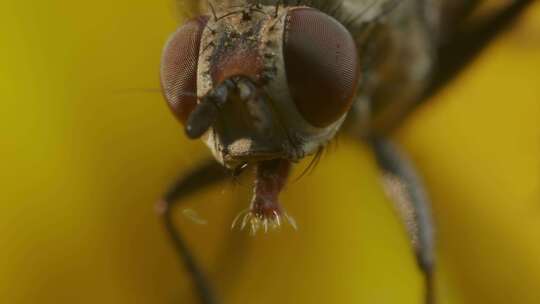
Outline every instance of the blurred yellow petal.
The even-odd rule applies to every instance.
[[[201,143],[188,141],[159,94],[158,71],[162,45],[176,25],[171,1],[72,1],[60,0],[41,2],[5,0],[0,13],[2,45],[0,52],[1,145],[0,244],[0,303],[194,303],[188,279],[171,249],[152,206],[171,180],[209,154]],[[540,303],[540,271],[540,127],[540,7],[537,3],[516,29],[500,38],[462,77],[410,118],[397,136],[416,161],[433,199],[439,234],[440,275],[437,282],[442,303]],[[288,186],[281,201],[298,222],[299,232],[285,226],[281,232],[253,237],[229,229],[233,219],[249,202],[250,181],[246,178],[238,185],[226,183],[194,196],[185,206],[208,224],[198,225],[178,211],[176,220],[228,303],[420,303],[422,283],[404,232],[383,192],[370,151],[344,139],[323,159],[315,172]]]

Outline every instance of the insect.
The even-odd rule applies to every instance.
[[[466,22],[468,16],[483,1],[467,0],[366,0],[250,1],[233,0],[207,3],[195,1],[181,3],[197,13],[173,34],[165,47],[161,70],[162,89],[169,107],[182,123],[189,138],[204,140],[215,159],[196,168],[173,184],[159,205],[167,231],[192,278],[201,303],[206,304],[219,302],[172,221],[171,208],[173,204],[196,190],[218,182],[251,166],[256,168],[253,196],[248,208],[237,217],[233,223],[252,232],[271,229],[288,222],[295,227],[294,219],[279,205],[278,196],[287,180],[291,166],[308,155],[316,155],[340,132],[370,145],[383,175],[384,187],[398,205],[425,281],[425,304],[437,303],[433,283],[435,271],[434,236],[428,198],[412,165],[388,138],[390,133],[409,112],[432,95],[453,78],[499,33],[510,25],[533,0],[509,1],[504,8],[492,13],[473,25]]]

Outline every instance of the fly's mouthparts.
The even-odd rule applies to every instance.
[[[251,234],[254,235],[260,229],[264,229],[265,233],[270,229],[276,229],[280,227],[283,219],[291,225],[296,231],[297,227],[295,220],[285,212],[279,203],[278,197],[286,182],[290,171],[290,162],[283,159],[275,159],[273,160],[262,161],[257,164],[256,171],[256,176],[253,197],[250,208],[243,211],[235,218],[232,224],[233,229],[238,223],[241,230],[245,228],[249,224]]]
[[[251,210],[253,209],[246,209],[237,215],[232,224],[230,229],[234,229],[238,224],[241,231],[249,225],[250,233],[251,235],[255,235],[261,228],[266,233],[270,230],[276,230],[280,228],[283,221],[283,219],[292,226],[294,230],[298,230],[296,222],[293,217],[284,211],[281,211],[281,213],[274,212],[271,217],[262,217]]]

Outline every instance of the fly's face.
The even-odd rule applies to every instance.
[[[249,163],[254,164],[257,171],[253,196],[250,207],[239,221],[242,228],[248,224],[254,234],[259,228],[278,227],[283,217],[295,226],[294,221],[282,210],[277,197],[284,186],[289,172],[291,163],[315,152],[334,136],[350,108],[358,80],[357,52],[352,36],[342,25],[331,17],[315,9],[301,6],[291,7],[246,5],[217,10],[210,16],[201,16],[185,23],[170,39],[165,49],[161,73],[163,92],[172,111],[185,125],[186,134],[191,138],[203,138],[218,162],[229,168],[241,167]]]
[[[186,22],[170,39],[164,51],[161,74],[162,87],[169,106],[180,121],[185,125],[186,133],[190,138],[203,138],[217,160],[230,169],[243,164],[272,160],[296,161],[315,152],[335,135],[350,108],[358,81],[359,73],[355,43],[349,32],[337,21],[316,9],[301,6],[283,7],[254,5],[219,9],[213,14],[200,16]]]

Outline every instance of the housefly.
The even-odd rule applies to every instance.
[[[466,22],[473,11],[483,1],[475,0],[314,0],[310,1],[226,0],[212,2],[186,1],[178,3],[184,12],[190,12],[192,16],[172,34],[164,49],[161,70],[162,90],[169,107],[184,126],[186,135],[192,139],[201,139],[213,154],[214,160],[194,169],[176,182],[158,205],[163,216],[166,229],[191,276],[201,303],[206,304],[219,302],[172,222],[170,209],[173,203],[198,189],[220,181],[248,166],[254,166],[256,170],[253,194],[249,207],[232,222],[242,229],[246,227],[253,233],[278,227],[285,222],[296,225],[293,219],[278,202],[278,197],[287,180],[291,166],[308,155],[317,155],[339,132],[365,142],[371,146],[383,176],[384,185],[390,197],[396,201],[415,251],[418,265],[425,278],[425,303],[436,303],[433,285],[434,265],[434,238],[428,198],[412,165],[387,138],[392,129],[417,105],[431,96],[473,59],[494,37],[511,23],[533,0],[508,1],[505,7],[472,24]]]

